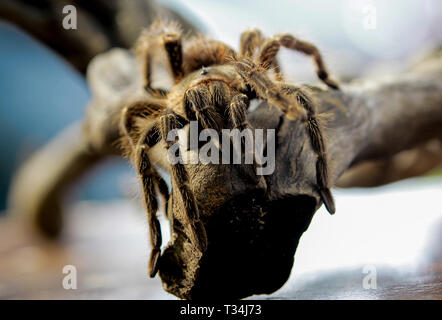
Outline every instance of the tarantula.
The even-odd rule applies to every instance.
[[[148,29],[143,31],[136,44],[136,56],[141,64],[144,87],[150,97],[130,104],[122,112],[120,126],[123,137],[123,143],[140,178],[147,212],[152,248],[149,263],[149,276],[154,277],[158,269],[162,238],[159,222],[156,215],[158,208],[156,189],[168,203],[169,195],[168,186],[152,164],[152,157],[156,157],[154,148],[159,142],[168,149],[174,142],[165,139],[170,130],[183,128],[190,120],[197,120],[203,128],[216,128],[227,127],[241,129],[250,128],[246,115],[251,99],[262,99],[282,110],[289,119],[298,120],[304,123],[313,149],[317,156],[316,165],[316,175],[318,191],[329,213],[335,213],[334,201],[331,194],[327,162],[326,145],[321,122],[315,111],[315,105],[306,88],[285,83],[276,58],[280,46],[301,52],[312,57],[316,67],[317,76],[332,89],[338,89],[337,83],[330,79],[318,49],[310,43],[300,40],[289,34],[278,35],[265,39],[259,30],[249,30],[241,33],[240,48],[238,53],[225,44],[202,36],[196,36],[184,40],[180,27],[176,24],[157,21]],[[184,204],[185,214],[183,224],[188,230],[190,241],[203,253],[207,245],[207,239],[204,226],[200,219],[195,197],[192,193],[189,184],[189,177],[184,164],[178,163],[172,165],[168,163],[170,175]],[[162,88],[152,88],[152,72],[154,52],[164,48],[175,85],[169,90]]]

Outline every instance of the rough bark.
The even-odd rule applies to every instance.
[[[344,188],[355,187],[374,187],[405,179],[424,175],[438,170],[442,164],[442,155],[441,140],[436,138],[424,143],[414,148],[402,151],[390,157],[369,161],[365,161],[345,171],[341,177],[336,181],[336,186]]]
[[[289,276],[300,236],[306,231],[313,216],[322,203],[316,189],[315,156],[302,124],[287,120],[276,108],[263,103],[249,115],[250,123],[256,128],[272,128],[277,130],[276,157],[276,170],[272,175],[266,176],[267,192],[248,175],[240,165],[188,165],[191,185],[199,205],[209,240],[209,246],[204,255],[187,242],[186,231],[176,223],[182,209],[179,199],[169,203],[174,236],[161,257],[160,273],[164,289],[182,298],[202,299],[219,297],[242,298],[253,294],[270,293],[281,287]],[[327,123],[328,151],[333,183],[350,167],[367,161],[390,159],[402,151],[415,148],[429,140],[442,137],[442,56],[435,53],[405,73],[381,79],[366,79],[344,84],[341,91],[314,89],[320,112],[331,116]],[[131,55],[120,48],[94,58],[89,68],[88,78],[94,97],[88,111],[82,133],[78,132],[77,139],[71,137],[57,141],[57,147],[44,149],[26,164],[19,175],[11,196],[12,210],[35,218],[44,214],[48,216],[52,203],[73,180],[69,165],[52,175],[53,166],[37,160],[43,152],[47,158],[68,157],[63,162],[68,163],[77,157],[82,159],[99,158],[120,152],[114,145],[118,135],[117,126],[110,121],[127,102],[140,94],[139,78]],[[40,176],[32,181],[32,185],[24,188],[28,180],[25,172],[47,172],[46,176]],[[57,197],[41,197],[41,188],[57,191]],[[74,140],[81,145],[66,153],[61,152]],[[92,163],[86,161],[83,168],[73,172],[84,172]],[[34,203],[33,207],[23,207],[24,199]],[[49,154],[57,148],[57,154]]]

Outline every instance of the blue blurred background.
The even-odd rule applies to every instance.
[[[188,17],[210,34],[237,48],[240,30],[251,27],[258,27],[268,35],[280,32],[289,32],[315,43],[323,52],[330,69],[342,79],[349,79],[376,71],[400,71],[416,53],[440,45],[442,38],[441,20],[442,16],[442,2],[437,0],[416,1],[412,0],[373,1],[367,0],[350,1],[346,0],[332,1],[311,0],[307,2],[285,0],[273,2],[263,0],[243,1],[163,0],[162,2]],[[0,147],[0,211],[5,210],[8,187],[15,169],[37,149],[43,145],[69,124],[82,118],[90,96],[85,79],[54,53],[14,27],[0,21]],[[100,166],[77,187],[79,199],[108,199],[123,196],[122,181],[132,174],[126,161],[115,159]],[[315,81],[312,64],[304,57],[283,50],[282,55],[282,65],[296,71],[288,74],[288,78],[297,81]],[[364,24],[367,12],[375,8],[375,28],[368,27]]]
[[[0,155],[0,211],[4,211],[6,204],[8,187],[14,172],[30,155],[68,125],[82,118],[90,96],[84,77],[76,71],[53,52],[16,28],[8,24],[0,22],[0,146],[2,151]],[[122,196],[118,189],[118,184],[124,174],[130,172],[127,163],[123,160],[113,159],[98,167],[75,188],[80,199],[108,199]]]

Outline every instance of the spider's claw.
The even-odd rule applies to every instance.
[[[331,80],[330,80],[325,83],[331,88],[335,90],[340,90],[340,89],[339,85],[335,82]]]
[[[331,89],[338,90],[340,89],[338,83],[331,79],[329,77],[328,73],[324,70],[320,71],[318,71],[318,76],[327,86],[331,88]]]
[[[159,267],[159,260],[161,252],[159,249],[152,249],[150,256],[148,267],[148,273],[151,278],[154,278],[158,271]]]
[[[328,212],[332,215],[334,214],[336,210],[334,201],[333,197],[329,188],[324,188],[319,190],[320,195]]]

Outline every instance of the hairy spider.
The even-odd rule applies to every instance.
[[[316,67],[318,77],[331,88],[338,89],[338,84],[329,78],[319,51],[314,45],[300,40],[289,34],[282,34],[265,39],[259,30],[249,30],[241,33],[240,48],[238,53],[223,43],[201,36],[190,37],[183,41],[182,32],[177,24],[157,21],[139,37],[136,46],[136,55],[141,64],[144,87],[149,97],[132,103],[122,111],[120,126],[123,136],[123,144],[141,180],[148,219],[152,248],[149,265],[149,276],[154,277],[158,269],[162,238],[159,222],[156,215],[158,208],[156,193],[157,189],[167,202],[169,195],[168,187],[153,165],[152,158],[158,158],[157,145],[167,149],[175,142],[164,139],[170,130],[183,128],[190,120],[197,120],[203,128],[250,128],[246,114],[250,100],[257,98],[265,100],[272,105],[281,109],[289,119],[298,120],[304,123],[311,142],[312,149],[317,154],[316,173],[318,191],[328,211],[334,214],[335,208],[330,189],[325,140],[322,131],[323,126],[315,111],[315,105],[306,88],[285,83],[277,61],[276,56],[281,46],[304,53],[312,57]],[[204,226],[200,219],[197,203],[189,185],[189,177],[184,164],[178,163],[173,165],[157,159],[169,171],[174,185],[183,202],[185,211],[181,222],[188,232],[190,240],[202,253],[208,244]],[[164,50],[175,85],[169,90],[162,88],[153,88],[152,81],[153,58],[158,50]]]

